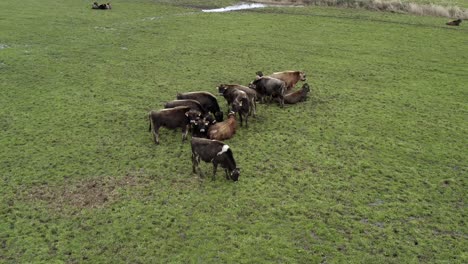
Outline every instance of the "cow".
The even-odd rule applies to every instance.
[[[302,71],[285,71],[281,72],[276,72],[269,75],[267,76],[269,77],[276,78],[281,80],[285,82],[287,91],[286,92],[286,93],[292,89],[299,81],[306,81],[306,74]],[[258,71],[257,73],[256,71],[257,78],[263,77],[264,76],[262,72]]]
[[[249,115],[254,115],[252,116],[256,117],[256,102],[259,97],[259,96],[256,90],[250,88],[242,85],[234,84],[220,84],[217,88],[219,94],[223,96],[226,100],[228,103],[228,107],[232,104],[234,96],[232,94],[234,90],[239,90],[244,91],[247,95],[249,99]]]
[[[191,99],[184,99],[180,100],[173,100],[168,102],[164,104],[164,108],[173,108],[179,106],[188,106],[193,110],[195,110],[200,111],[204,116],[207,112],[207,111],[198,101]]]
[[[284,97],[286,89],[286,85],[284,81],[274,78],[265,76],[254,79],[254,81],[249,84],[249,88],[255,89],[259,93],[261,97],[261,101],[264,101],[265,96],[270,96],[273,98],[278,98],[280,103],[280,107],[284,107]]]
[[[211,125],[217,122],[210,113],[204,108],[201,105],[198,101],[190,99],[182,99],[180,100],[175,100],[165,103],[164,106],[166,108],[173,108],[179,106],[189,106],[193,110],[199,111],[201,113],[201,117],[196,119],[191,119],[191,130],[192,136],[203,137],[207,137],[207,131],[210,125]]]
[[[284,96],[284,103],[287,104],[295,104],[299,102],[305,101],[307,99],[307,95],[310,91],[310,86],[306,83],[304,83],[301,89],[294,92],[289,93]]]
[[[231,138],[236,132],[237,124],[237,123],[234,112],[229,112],[228,117],[225,121],[217,123],[211,126],[208,130],[208,138],[210,139],[223,140]]]
[[[160,110],[158,111],[151,111],[148,113],[149,125],[149,131],[152,132],[155,144],[159,144],[159,127],[165,127],[171,129],[182,128],[182,141],[186,140],[189,125],[191,120],[198,118],[202,115],[199,111],[192,110],[187,106],[178,106],[178,107]]]
[[[235,96],[233,101],[231,105],[232,109],[232,111],[239,114],[239,116],[241,127],[243,124],[243,118],[245,121],[246,128],[248,125],[248,116],[250,112],[250,102],[251,102],[247,95],[244,91],[238,90],[236,89],[233,94]]]
[[[99,4],[96,2],[94,2],[92,6],[92,9],[103,9],[101,10],[111,9],[111,7],[110,3],[103,4]]]
[[[446,23],[446,25],[455,26],[459,26],[461,24],[462,20],[463,19],[456,19],[458,20],[451,21]]]
[[[201,160],[208,163],[211,162],[213,165],[213,173],[212,180],[215,180],[216,173],[218,164],[225,169],[226,179],[230,179],[237,182],[240,175],[240,168],[237,168],[236,163],[231,150],[229,146],[220,141],[194,137],[193,136],[191,140],[192,160],[192,169],[193,173],[197,173],[195,168],[199,168],[198,169],[200,176],[204,177],[203,173],[199,166]]]
[[[177,99],[192,99],[198,101],[201,105],[205,109],[213,114],[217,122],[221,122],[223,119],[223,114],[220,110],[220,108],[216,98],[213,94],[212,94],[208,92],[201,91],[197,92],[177,93]]]

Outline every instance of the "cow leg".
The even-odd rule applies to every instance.
[[[243,117],[242,119],[243,114],[240,112],[238,112],[240,121],[241,128],[243,125]]]
[[[198,173],[200,176],[200,177],[204,178],[204,174],[199,165],[200,165],[200,156],[196,154],[192,154],[192,160],[193,164],[195,164],[195,166],[193,165],[193,172],[196,173],[195,168],[196,167],[198,169]]]
[[[159,144],[159,127],[157,126],[158,127],[153,127],[153,132],[152,130],[153,136],[153,137],[155,144]]]
[[[256,102],[254,98],[252,98],[251,109],[251,110],[253,113],[253,117],[257,118],[256,117]]]
[[[225,169],[225,173],[227,181],[228,180],[232,179],[231,178],[229,174],[228,169]]]
[[[187,139],[188,129],[189,131],[188,126],[190,125],[186,125],[186,126],[182,128],[182,142],[183,142]]]
[[[217,169],[217,166],[218,164],[214,162],[213,163],[213,174],[212,179],[214,182],[216,173]]]

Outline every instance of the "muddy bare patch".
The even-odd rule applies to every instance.
[[[51,209],[57,210],[61,210],[68,207],[81,209],[90,208],[101,208],[116,201],[121,197],[121,193],[127,189],[145,185],[150,180],[142,176],[139,171],[134,173],[129,173],[125,176],[121,178],[116,178],[108,176],[89,179],[78,181],[66,180],[61,186],[52,186],[45,184],[31,189],[28,193],[28,200],[41,202],[46,202]]]

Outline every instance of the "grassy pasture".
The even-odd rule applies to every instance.
[[[91,11],[89,1],[22,1],[2,0],[0,4],[0,87],[0,262],[11,263],[122,263],[186,262],[203,263],[253,263],[274,262],[297,263],[467,263],[466,215],[468,42],[466,25],[456,28],[444,26],[447,19],[329,8],[276,8],[217,14],[202,13],[195,7],[226,6],[231,1],[113,1],[112,11]],[[274,105],[259,105],[257,120],[251,119],[250,128],[240,128],[234,138],[227,140],[242,171],[239,183],[225,181],[219,171],[216,182],[191,174],[190,145],[181,143],[181,133],[161,129],[161,145],[155,146],[148,131],[147,112],[174,98],[177,92],[203,90],[214,92],[219,83],[249,83],[258,69],[266,73],[288,69],[306,70],[312,90],[311,98],[307,102],[281,109]],[[202,168],[209,174],[211,165],[203,164]]]

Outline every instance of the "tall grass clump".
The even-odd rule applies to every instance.
[[[457,6],[445,6],[434,4],[423,4],[390,0],[316,0],[267,0],[265,1],[254,1],[257,2],[264,2],[282,4],[300,4],[320,6],[330,6],[350,8],[360,8],[379,11],[390,12],[397,12],[406,13],[424,16],[433,16],[455,18],[468,19],[468,10]]]

